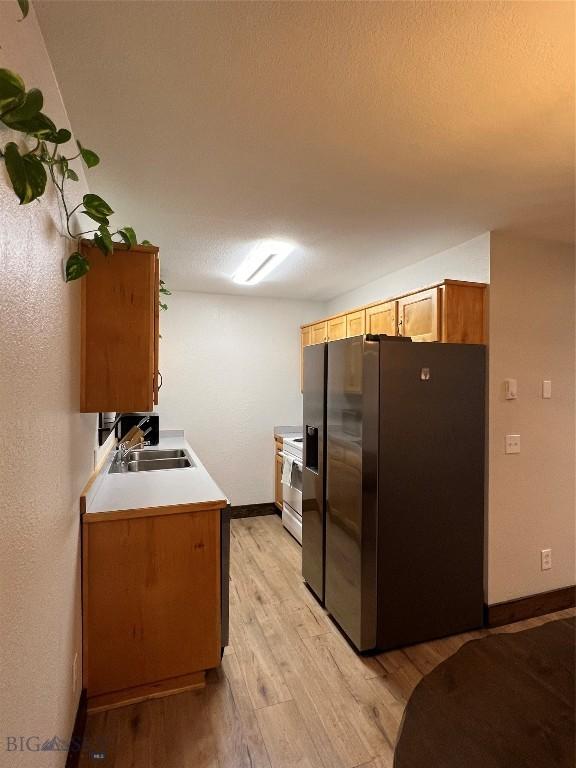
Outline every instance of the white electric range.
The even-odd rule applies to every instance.
[[[283,494],[282,521],[284,526],[301,545],[302,541],[302,478],[303,456],[303,438],[298,436],[293,438],[284,438],[282,455],[283,459],[283,470],[282,474]]]

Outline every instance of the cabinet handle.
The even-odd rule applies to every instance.
[[[158,370],[157,375],[159,378],[158,391],[162,388],[163,380],[162,375],[160,371],[159,372]]]
[[[403,322],[402,319],[399,319],[398,322],[398,330],[397,334],[398,336],[402,336],[402,326]]]

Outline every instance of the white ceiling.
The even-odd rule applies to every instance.
[[[164,275],[172,288],[325,300],[490,229],[524,225],[533,233],[569,241],[573,235],[574,155],[574,4],[561,2],[139,2],[62,2],[53,0],[34,3],[73,126],[84,144],[99,152],[103,164],[89,173],[91,189],[105,197],[119,213],[118,224],[134,224],[139,235],[160,244]],[[294,255],[257,287],[236,286],[229,277],[258,238],[288,238],[300,244]]]

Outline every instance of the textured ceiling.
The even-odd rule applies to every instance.
[[[200,291],[326,299],[492,228],[526,226],[535,234],[567,240],[573,236],[574,126],[574,4],[559,2],[145,2],[34,2],[74,129],[84,143],[100,152],[103,164],[89,173],[90,188],[106,197],[120,214],[120,223],[133,223],[139,235],[160,244],[165,278],[173,287]],[[269,237],[286,237],[300,245],[294,255],[258,287],[235,286],[229,278],[255,241]]]

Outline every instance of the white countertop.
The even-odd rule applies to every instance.
[[[211,477],[184,437],[184,432],[176,430],[165,430],[160,432],[160,443],[150,449],[186,449],[195,463],[194,467],[139,472],[109,473],[114,451],[112,451],[86,497],[86,514],[217,502],[228,503],[228,499]]]
[[[298,426],[274,426],[273,432],[276,437],[283,438],[287,438],[302,437],[303,430],[302,426]]]

